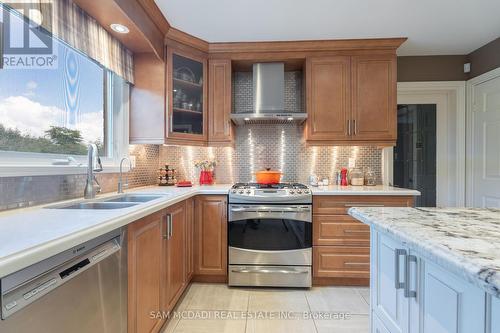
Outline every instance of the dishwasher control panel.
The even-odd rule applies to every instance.
[[[3,320],[18,311],[49,293],[74,277],[115,253],[121,249],[120,240],[120,236],[102,244],[81,255],[70,260],[58,266],[49,268],[47,271],[10,290],[3,292],[0,299],[1,309],[1,319]]]

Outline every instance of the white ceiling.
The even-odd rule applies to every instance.
[[[398,51],[398,55],[419,55],[466,54],[491,41],[500,36],[500,0],[155,0],[171,25],[178,29],[210,42],[261,41],[327,39],[394,37],[408,37],[408,41],[403,44]]]

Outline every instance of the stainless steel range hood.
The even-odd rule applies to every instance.
[[[239,125],[249,123],[302,123],[307,117],[307,113],[287,112],[285,109],[285,102],[284,97],[285,93],[284,74],[284,63],[257,63],[253,65],[253,113],[232,113],[231,118],[235,124]]]

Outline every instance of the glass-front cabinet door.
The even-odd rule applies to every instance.
[[[167,83],[168,95],[167,142],[193,144],[200,144],[207,141],[206,97],[207,95],[206,83],[207,59],[200,56],[196,56],[169,48],[167,51],[167,62],[168,70]]]

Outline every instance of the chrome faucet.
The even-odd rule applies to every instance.
[[[100,192],[101,188],[93,172],[99,172],[103,170],[101,161],[98,155],[98,149],[96,144],[88,144],[88,158],[87,173],[87,177],[86,184],[84,192],[84,199],[91,199],[95,198],[96,194]]]
[[[123,183],[123,162],[126,160],[128,160],[129,164],[129,172],[132,168],[132,164],[131,160],[127,157],[125,157],[121,159],[120,164],[120,171],[118,185],[118,193],[124,193],[123,188],[125,187],[127,188],[129,184],[128,183],[128,177],[127,175],[125,183]]]

